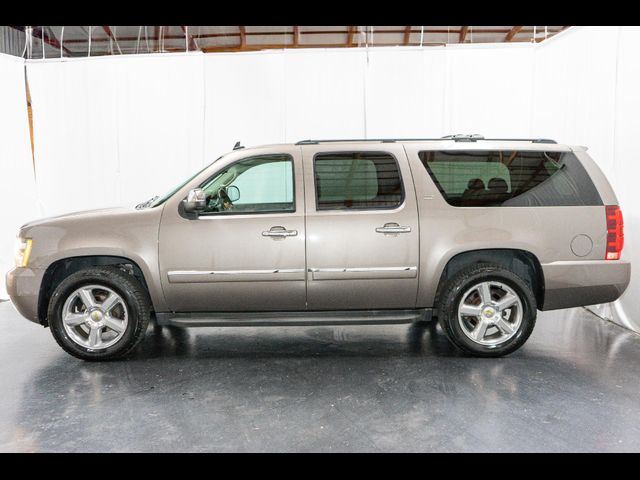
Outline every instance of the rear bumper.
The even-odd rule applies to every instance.
[[[6,273],[6,289],[13,304],[20,314],[32,322],[39,323],[38,316],[38,301],[41,283],[44,274],[44,270],[27,268],[16,268]]]
[[[631,268],[630,262],[622,260],[613,261],[597,260],[591,261],[560,261],[542,265],[544,275],[545,287],[544,300],[541,310],[549,310],[606,303],[617,300],[629,285]]]

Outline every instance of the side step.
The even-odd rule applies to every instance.
[[[363,325],[386,324],[405,324],[417,321],[431,321],[432,309],[405,309],[403,310],[365,310],[343,311],[312,311],[290,312],[228,312],[206,313],[197,312],[191,313],[156,313],[157,324],[184,327],[228,327],[251,326],[310,326],[333,325]]]

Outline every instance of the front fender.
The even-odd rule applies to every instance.
[[[166,303],[161,286],[158,265],[158,232],[162,210],[162,206],[140,210],[130,209],[104,210],[93,214],[81,214],[61,217],[25,226],[21,231],[21,236],[33,239],[33,246],[29,263],[30,268],[45,271],[55,263],[61,260],[74,257],[101,256],[114,256],[129,259],[139,267],[144,277],[154,309],[158,311],[166,311]]]

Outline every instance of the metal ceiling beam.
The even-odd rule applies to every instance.
[[[349,26],[348,28],[348,32],[346,46],[348,47],[352,47],[353,45],[353,40],[355,32],[355,26]]]
[[[240,49],[242,49],[246,48],[246,27],[244,26],[239,26],[240,36]]]
[[[104,31],[108,36],[110,39],[115,40],[115,38],[110,28],[110,26],[102,26],[102,27]]]
[[[37,38],[43,41],[47,44],[59,50],[61,48],[66,53],[70,55],[73,53],[70,50],[60,44],[60,43],[52,32],[52,38],[47,33],[43,31],[42,27],[33,27],[32,31],[32,35]],[[11,26],[9,27],[22,32],[25,32],[25,26]]]
[[[509,32],[506,36],[504,40],[506,42],[511,42],[515,35],[516,35],[525,27],[521,26],[514,26]]]
[[[300,42],[300,27],[298,26],[294,26],[293,29],[293,45],[295,46],[299,46]]]
[[[103,29],[108,36],[115,44],[117,48],[119,53],[122,54],[119,44],[117,40],[110,27],[111,26],[102,26]]]
[[[61,49],[67,53],[71,52],[60,44],[60,43],[55,36],[55,35],[51,27],[47,27],[49,33],[43,32],[45,34],[44,41],[50,45],[56,48]]]
[[[205,47],[201,49],[205,53],[228,52],[250,51],[254,51],[276,49],[305,48],[357,48],[357,45],[337,44],[307,44],[295,47],[290,44],[279,43],[281,44],[263,44],[249,45],[242,49],[238,46],[231,47],[229,46],[221,46]],[[423,46],[443,46],[447,44],[441,42],[431,42],[427,43],[423,43]],[[399,43],[376,43],[376,46],[397,46]],[[175,51],[184,51],[179,49],[172,49]]]
[[[403,42],[404,40],[404,45],[408,45],[410,40],[411,32],[411,26],[406,26],[405,29],[404,33],[404,37]]]
[[[188,35],[186,26],[180,26],[186,37],[187,36],[188,37],[189,47],[192,50],[198,50],[198,48],[191,34],[189,34]],[[168,36],[164,38],[170,39],[172,37]]]
[[[215,46],[202,48],[203,53],[228,52],[252,51],[276,49],[301,48],[299,47],[294,47],[290,44],[278,43],[280,44],[264,44],[248,45],[244,47],[240,47],[239,45],[233,46]],[[305,45],[304,48],[345,48],[348,46],[344,44],[315,44],[311,45]]]
[[[152,51],[159,51],[159,43],[160,27],[158,26],[154,26],[154,28],[152,40],[154,47],[153,45]]]
[[[462,26],[459,37],[459,43],[464,43],[469,27],[470,26]]]
[[[233,37],[240,37],[240,32],[231,32],[227,33],[216,33],[193,35],[193,39],[199,39]],[[293,32],[280,31],[258,32],[245,32],[246,37],[257,36],[274,36],[293,35]],[[309,31],[304,31],[300,30],[300,36],[311,35],[345,34],[345,30]],[[507,34],[511,29],[477,29],[476,32],[480,33]],[[406,29],[384,30],[375,32],[378,36],[392,34],[403,34]],[[440,34],[445,34],[450,33],[445,29],[425,28],[423,33]],[[184,35],[163,35],[164,40],[184,40]],[[80,39],[77,38],[65,40],[65,44],[87,43],[85,39]],[[120,36],[118,38],[119,42],[132,41],[136,41],[138,37],[132,37]],[[101,43],[108,42],[109,38],[93,38],[92,43]],[[562,29],[554,30],[550,30],[549,34],[555,34],[569,27],[563,27]],[[533,29],[523,28],[520,33],[532,33]],[[420,29],[412,29],[410,33],[420,33]],[[355,35],[355,27],[349,27],[354,29]],[[454,34],[457,31],[453,30]]]

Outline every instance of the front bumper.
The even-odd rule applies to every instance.
[[[20,314],[29,320],[36,323],[40,323],[38,317],[38,302],[41,283],[45,270],[28,268],[15,268],[6,274],[6,289],[13,304]]]
[[[562,261],[542,264],[545,286],[544,300],[541,310],[549,310],[606,303],[617,300],[629,285],[631,268],[630,262],[623,260],[608,261],[604,260],[592,260],[590,261]]]

